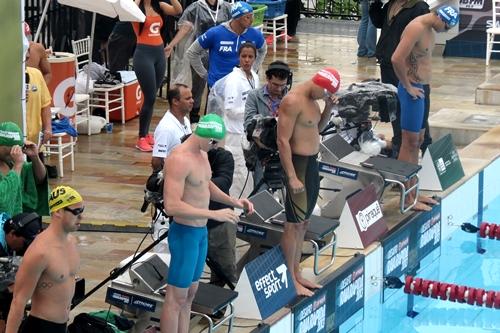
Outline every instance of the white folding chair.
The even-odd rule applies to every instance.
[[[64,176],[64,158],[70,157],[71,163],[71,171],[74,171],[75,167],[74,154],[74,146],[76,142],[75,138],[65,132],[53,134],[49,142],[45,144],[46,152],[47,156],[56,155],[58,159],[58,173],[61,178]],[[51,112],[53,116],[57,114],[61,109],[57,107],[51,108]]]
[[[80,123],[87,122],[87,135],[91,136],[90,125],[91,116],[90,107],[90,95],[88,92],[84,94],[76,93],[75,96],[75,102],[77,107],[77,111],[75,117],[75,127]],[[89,63],[89,55],[90,37],[87,36],[86,38],[79,40],[72,40],[72,46],[73,52],[75,56],[76,68],[77,73],[80,68]]]
[[[277,41],[281,38],[283,38],[285,43],[285,49],[289,48],[288,47],[288,41],[287,37],[288,33],[287,28],[287,20],[288,14],[284,14],[273,18],[264,18],[263,28],[262,31],[264,35],[267,35],[266,42],[269,37],[272,41],[273,48],[273,52],[276,52]]]
[[[90,38],[88,35],[87,37],[79,40],[72,40],[72,49],[74,54],[76,58],[77,71],[83,67],[85,65],[89,63],[90,47]]]
[[[488,67],[492,53],[500,53],[500,50],[493,50],[494,44],[500,44],[500,41],[495,41],[495,36],[500,34],[500,27],[497,26],[500,24],[499,20],[500,18],[500,0],[492,0],[492,23],[493,27],[486,30],[487,35],[486,56],[486,64]]]
[[[89,121],[88,126],[90,134],[90,108],[104,108],[106,123],[109,123],[109,113],[115,111],[121,111],[122,123],[125,123],[124,90],[124,85],[122,83],[109,87],[93,87],[92,91],[88,92],[90,96],[89,109]],[[73,51],[76,58],[77,68],[90,63],[90,38],[87,37],[83,39],[72,41]]]

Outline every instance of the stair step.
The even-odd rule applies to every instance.
[[[439,138],[447,134],[452,134],[453,139],[455,146],[465,146],[470,143],[489,130],[500,125],[500,111],[490,110],[475,110],[461,109],[443,108],[429,117],[429,121],[431,136],[435,139]]]
[[[476,89],[476,95],[475,102],[476,104],[493,105],[500,105],[500,74],[497,74],[492,78],[486,81],[479,85]]]

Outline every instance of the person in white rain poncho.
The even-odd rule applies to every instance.
[[[190,114],[190,123],[198,122],[200,108],[202,97],[206,84],[206,79],[199,76],[191,67],[188,59],[185,55],[187,49],[197,37],[205,33],[208,29],[231,19],[231,3],[221,0],[198,0],[189,5],[184,11],[178,22],[179,29],[176,35],[165,49],[167,57],[170,56],[175,47],[173,59],[173,73],[174,83],[180,83],[192,87],[194,102],[193,109]],[[208,51],[205,51],[201,59],[207,68],[208,65]]]
[[[230,189],[230,195],[239,198],[243,191],[242,197],[246,197],[251,191],[253,187],[253,183],[246,167],[243,152],[242,144],[246,139],[243,126],[244,120],[245,102],[250,91],[259,87],[259,83],[258,76],[252,68],[257,54],[256,48],[253,43],[248,42],[241,45],[239,51],[240,66],[234,68],[232,72],[216,82],[210,91],[207,109],[208,113],[215,113],[223,117],[227,131],[225,146],[233,155],[235,165],[233,179],[233,183]],[[245,187],[245,181],[248,175],[249,179]]]

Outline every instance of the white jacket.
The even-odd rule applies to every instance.
[[[247,79],[246,75],[243,70],[238,67],[234,67],[232,72],[216,82],[210,91],[207,109],[208,113],[215,113],[221,115],[224,120],[227,132],[237,134],[244,134],[244,129],[243,124],[246,99],[250,90],[255,89],[259,87],[259,79],[257,74],[252,70],[253,81]]]

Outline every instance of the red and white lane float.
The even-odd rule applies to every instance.
[[[483,289],[446,283],[437,281],[429,280],[411,276],[405,276],[404,292],[409,294],[461,303],[466,303],[470,305],[483,306],[490,308],[500,309],[500,291],[487,291]]]
[[[493,223],[482,222],[480,225],[479,230],[479,236],[483,238],[488,238],[493,239],[500,240],[500,225]]]
[[[500,240],[500,225],[494,223],[482,222],[478,228],[474,225],[470,223],[464,223],[460,225],[461,229],[466,232],[471,233],[479,233],[479,236],[483,238],[488,238],[493,239]]]

